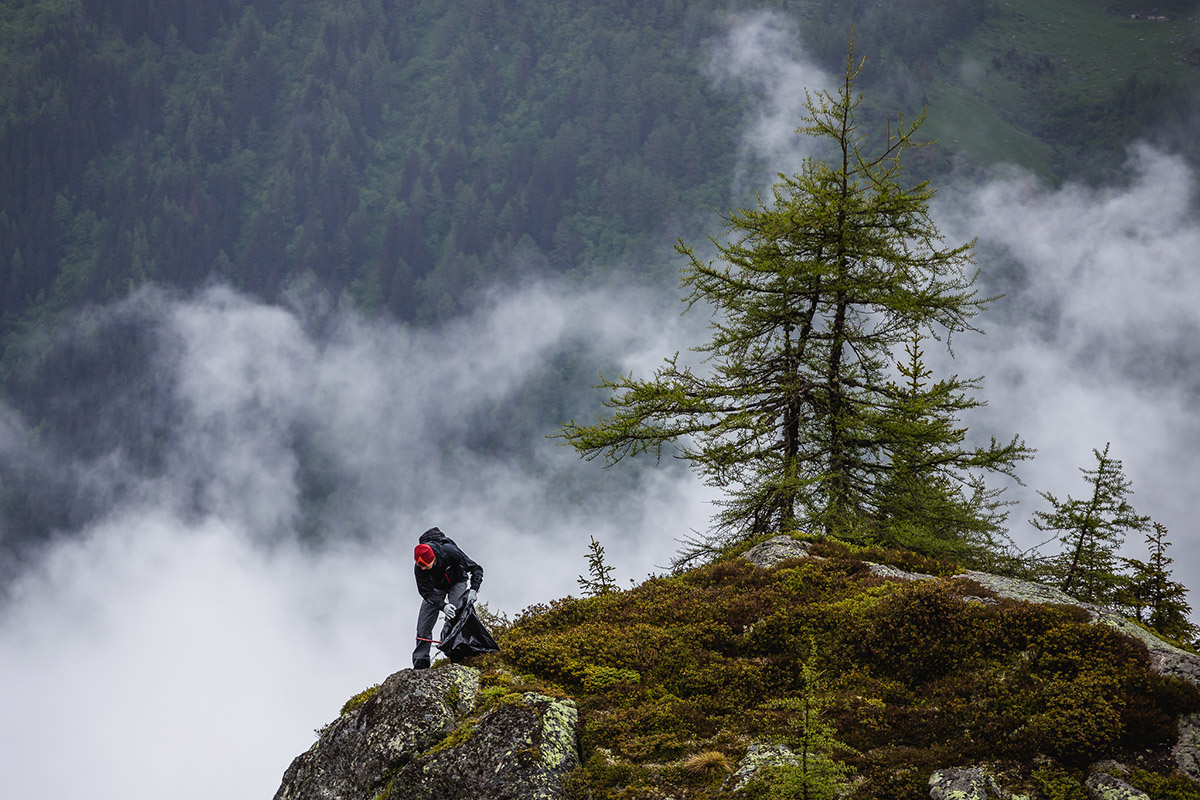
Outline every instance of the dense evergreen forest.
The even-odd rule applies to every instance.
[[[37,55],[7,75],[0,251],[9,256],[2,312],[9,318],[32,306],[58,307],[114,295],[148,279],[192,287],[215,275],[269,299],[290,279],[310,272],[335,294],[346,290],[365,307],[385,306],[406,319],[429,319],[454,313],[481,279],[499,279],[519,247],[561,269],[625,255],[678,209],[717,205],[729,172],[735,108],[709,91],[694,64],[700,40],[713,32],[713,4],[618,4],[619,14],[598,4],[399,2],[344,3],[38,3],[9,11],[10,25],[29,38],[18,50]]]
[[[975,0],[718,2],[714,0],[546,3],[535,0],[353,0],[342,2],[203,0],[187,3],[81,0],[9,1],[0,6],[0,317],[6,338],[31,321],[87,301],[111,299],[149,280],[188,289],[215,278],[270,301],[290,282],[305,275],[359,305],[417,323],[447,318],[470,304],[473,290],[531,268],[560,272],[644,260],[657,241],[673,241],[698,214],[706,226],[726,206],[744,99],[714,90],[703,69],[705,44],[740,14],[770,7],[801,18],[806,50],[836,72],[853,23],[857,49],[875,62],[863,79],[881,108],[921,110],[940,74],[953,72],[957,46],[986,28],[1022,21],[1009,6]],[[1030,117],[1012,125],[1058,149],[1060,171],[1112,154],[1159,109],[1179,106],[1167,77],[1118,76],[1125,100],[1056,97],[1037,77],[1063,68],[1013,46],[993,53],[994,70],[1028,86]],[[948,168],[954,150],[942,148],[927,170]]]
[[[854,0],[665,0],[542,2],[538,0],[197,0],[185,4],[147,0],[2,0],[0,9],[0,394],[34,436],[84,460],[122,451],[147,475],[162,470],[160,448],[176,421],[150,375],[154,322],[132,316],[100,330],[80,324],[47,349],[39,336],[88,303],[109,303],[148,283],[186,292],[217,282],[270,303],[301,283],[368,314],[426,327],[459,316],[489,287],[540,273],[675,284],[671,244],[716,234],[721,213],[748,200],[731,177],[742,171],[771,174],[777,165],[747,164],[740,138],[759,97],[718,87],[707,70],[715,41],[761,10],[794,18],[803,54],[834,75],[843,70],[849,38],[865,58],[863,121],[930,108],[926,132],[944,142],[915,154],[908,166],[915,177],[982,174],[991,162],[1016,161],[1051,180],[1103,174],[1135,136],[1188,131],[1200,45],[1193,1],[1163,0],[1156,5],[1180,24],[1143,25],[1129,38],[1131,1],[1099,9],[1084,0],[1062,0],[1049,11],[1039,0]],[[31,468],[20,459],[0,464],[0,508],[15,532],[36,539],[76,525],[102,503],[52,463]],[[563,398],[593,382],[596,366],[563,353],[521,405],[497,410],[464,447],[509,454],[527,449],[566,414]],[[310,432],[299,431],[295,448],[307,502],[318,509],[337,484]],[[130,408],[114,392],[142,386]],[[133,433],[118,423],[137,418]]]

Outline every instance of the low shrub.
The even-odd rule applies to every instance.
[[[1144,647],[1107,626],[1092,624],[1080,608],[999,601],[988,605],[963,599],[981,590],[962,580],[881,581],[851,555],[864,552],[830,543],[829,558],[791,560],[766,571],[735,558],[676,576],[656,577],[633,589],[586,598],[568,598],[527,610],[504,632],[503,664],[549,687],[562,687],[580,703],[585,766],[574,784],[582,797],[717,796],[717,790],[680,766],[720,734],[729,740],[717,749],[728,755],[755,740],[782,741],[795,734],[795,716],[780,711],[778,700],[804,696],[806,667],[828,676],[827,699],[821,718],[847,750],[837,754],[858,771],[850,800],[927,797],[929,773],[941,766],[998,759],[1023,765],[1048,756],[1050,767],[1023,779],[1047,796],[1071,800],[1073,767],[1095,760],[1118,757],[1128,747],[1169,749],[1178,714],[1200,707],[1200,691],[1190,684],[1153,674]],[[779,787],[792,780],[780,773]]]
[[[1031,777],[1035,787],[1045,796],[1046,800],[1088,800],[1089,796],[1085,786],[1075,775],[1060,767],[1050,766],[1045,766],[1034,770]]]
[[[970,616],[956,587],[945,580],[904,584],[871,611],[871,631],[862,641],[861,657],[866,661],[878,664],[881,669],[915,685],[943,676],[953,670],[961,670],[973,654]]]
[[[1157,800],[1200,800],[1200,784],[1177,771],[1169,775],[1161,775],[1134,767],[1128,775],[1122,776],[1126,782]]]

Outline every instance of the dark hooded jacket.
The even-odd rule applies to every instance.
[[[417,588],[421,596],[436,605],[441,601],[441,597],[454,585],[470,576],[470,588],[476,591],[480,588],[483,576],[483,568],[463,553],[451,539],[444,534],[435,526],[420,536],[419,543],[427,544],[433,549],[436,559],[434,566],[428,570],[421,569],[419,565],[414,565]]]

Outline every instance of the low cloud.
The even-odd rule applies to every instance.
[[[1200,543],[1194,522],[1193,488],[1200,480],[1200,423],[1193,410],[1198,391],[1200,274],[1195,269],[1195,254],[1200,251],[1200,219],[1196,214],[1194,172],[1180,157],[1139,144],[1108,186],[1048,185],[1018,170],[974,187],[950,187],[941,194],[934,213],[953,242],[977,236],[981,287],[985,293],[1005,293],[981,319],[985,337],[965,337],[958,345],[958,367],[965,373],[986,375],[987,410],[983,415],[987,427],[1020,432],[1039,453],[1022,471],[1029,488],[1082,498],[1088,490],[1078,469],[1095,467],[1092,451],[1112,442],[1111,455],[1121,460],[1133,487],[1133,505],[1169,528],[1176,577],[1191,587],[1200,586]],[[1033,510],[1046,508],[1046,503],[1028,490],[1013,526],[1018,539],[1032,544],[1035,532],[1026,523]],[[1134,533],[1125,550],[1134,557],[1145,559],[1142,537]]]
[[[54,371],[93,357],[38,405],[0,408],[0,460],[9,475],[57,476],[44,505],[73,506],[40,546],[21,539],[7,518],[0,535],[9,554],[23,546],[0,604],[0,736],[6,789],[15,796],[35,796],[52,784],[59,792],[108,798],[138,796],[169,786],[182,797],[271,795],[288,763],[350,695],[408,665],[417,606],[410,549],[423,529],[438,524],[487,569],[481,600],[504,614],[577,591],[590,536],[601,541],[620,581],[640,580],[669,562],[679,538],[707,526],[709,496],[678,462],[606,473],[547,438],[565,419],[543,419],[518,432],[529,441],[492,443],[494,420],[527,418],[531,394],[564,359],[580,361],[589,378],[562,405],[566,413],[593,414],[599,397],[589,388],[600,368],[641,370],[690,340],[672,306],[635,292],[538,284],[493,297],[471,316],[436,330],[417,330],[312,303],[267,305],[222,286],[186,298],[148,287],[118,305],[87,310],[43,350],[43,366]],[[105,354],[122,335],[135,339],[141,364],[110,363]],[[150,427],[156,454],[142,441]]]
[[[734,194],[739,197],[751,190],[769,185],[779,173],[789,174],[799,170],[805,158],[816,154],[813,140],[795,134],[806,113],[807,93],[812,95],[836,89],[836,82],[806,54],[795,21],[776,12],[752,12],[730,18],[730,25],[723,36],[712,43],[706,69],[715,86],[723,91],[743,96],[750,111],[740,141],[740,158],[734,181]]]

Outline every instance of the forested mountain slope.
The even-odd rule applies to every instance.
[[[188,288],[215,278],[270,300],[301,275],[366,307],[418,322],[448,317],[471,304],[473,290],[530,268],[560,271],[647,260],[657,240],[673,241],[698,213],[705,222],[731,202],[729,182],[748,98],[715,90],[704,71],[712,38],[756,10],[773,9],[797,19],[806,50],[824,66],[838,70],[853,25],[857,51],[872,63],[863,81],[878,108],[918,110],[930,103],[930,132],[945,141],[924,172],[1009,159],[1061,176],[1115,162],[1130,138],[1187,117],[1187,83],[1197,51],[1192,2],[1155,3],[1169,21],[1130,20],[1136,4],[990,2],[718,2],[711,0],[606,3],[521,0],[319,2],[208,0],[190,3],[8,0],[0,8],[0,314],[6,336],[41,313],[118,296],[147,280]]]

